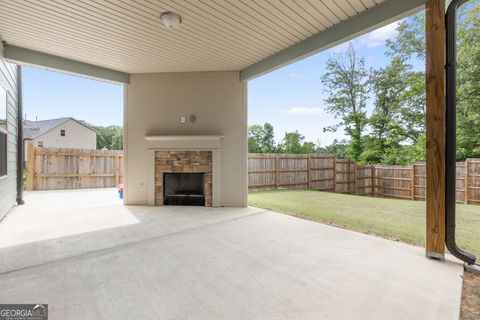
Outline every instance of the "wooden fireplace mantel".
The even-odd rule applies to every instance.
[[[224,137],[223,135],[149,135],[144,137],[147,142],[147,148],[150,150],[219,150],[221,147],[221,143]]]
[[[145,140],[150,141],[206,141],[204,140],[212,141],[210,140],[217,141],[221,140],[225,137],[222,135],[147,135],[149,136],[145,136]]]

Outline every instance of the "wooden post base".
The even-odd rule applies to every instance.
[[[426,256],[428,259],[437,260],[443,262],[445,261],[445,255],[440,253],[428,251],[426,251]]]

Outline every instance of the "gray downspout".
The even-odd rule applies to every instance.
[[[446,17],[446,93],[446,128],[445,167],[446,165],[445,178],[445,211],[446,209],[445,239],[446,245],[451,254],[470,265],[475,264],[476,258],[473,254],[464,251],[459,248],[456,242],[456,187],[455,183],[456,179],[456,56],[456,27],[457,9],[469,0],[453,0],[448,7]],[[465,180],[465,185],[469,182]]]
[[[17,106],[18,110],[17,123],[17,194],[16,201],[18,205],[24,204],[23,195],[24,184],[23,183],[24,156],[23,126],[23,117],[22,94],[22,67],[19,65],[17,65]]]

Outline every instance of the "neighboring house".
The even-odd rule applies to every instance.
[[[29,143],[33,143],[35,147],[60,147],[69,148],[92,149],[96,149],[96,131],[86,124],[71,117],[65,117],[67,118],[62,118],[37,121],[24,120],[25,159],[27,159],[28,145]]]

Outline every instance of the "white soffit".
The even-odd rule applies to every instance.
[[[7,44],[125,73],[213,71],[242,70],[283,51],[332,27],[340,25],[358,15],[382,4],[384,0],[170,0],[52,0],[36,1],[0,0],[0,34]],[[183,22],[179,28],[171,30],[164,27],[159,17],[163,11],[172,11],[182,16]],[[405,2],[411,5],[422,1],[416,0],[385,0],[392,2]],[[261,66],[262,73],[267,66]]]

